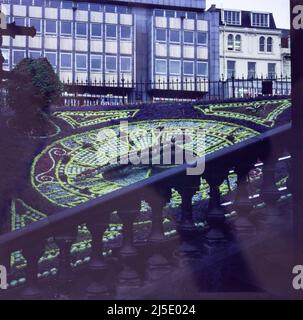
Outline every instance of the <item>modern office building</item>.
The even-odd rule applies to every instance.
[[[280,77],[281,75],[286,76],[285,72],[285,68],[282,55],[282,30],[277,28],[274,18],[272,13],[222,9],[217,9],[220,15],[220,73],[225,78],[230,78],[233,76],[236,78],[254,78],[258,77],[271,78]]]
[[[94,87],[95,92],[106,88],[105,93],[117,93],[117,88],[126,87],[128,94],[132,94],[140,100],[142,94],[152,97],[166,95],[171,91],[185,92],[190,91],[209,91],[209,86],[205,82],[218,80],[220,75],[219,68],[219,14],[214,10],[205,11],[205,0],[132,0],[108,1],[92,0],[88,3],[83,1],[35,0],[0,0],[2,10],[6,15],[9,23],[15,21],[17,25],[34,26],[38,32],[35,38],[29,38],[18,36],[14,39],[3,37],[3,53],[5,57],[5,69],[10,70],[24,57],[46,57],[64,82],[77,83],[86,83],[85,90]],[[203,88],[196,85],[203,80],[204,84]],[[143,82],[150,85],[139,86],[138,82]]]

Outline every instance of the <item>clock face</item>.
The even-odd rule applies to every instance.
[[[157,136],[161,130],[165,131],[166,139],[176,136],[176,132],[186,132],[188,139],[182,147],[186,153],[189,146],[195,146],[195,155],[200,157],[236,143],[240,142],[258,134],[259,133],[251,129],[234,124],[216,121],[183,119],[185,120],[157,120],[128,123],[128,139],[118,143],[120,148],[117,148],[117,141],[119,134],[120,126],[112,126],[100,129],[90,130],[67,137],[53,143],[37,156],[32,167],[32,185],[36,190],[52,203],[62,207],[72,207],[145,179],[157,173],[168,169],[172,165],[165,165],[157,158],[154,164],[122,164],[117,160],[119,156],[127,154],[131,150],[141,153],[154,147]],[[197,131],[205,133],[198,136]]]

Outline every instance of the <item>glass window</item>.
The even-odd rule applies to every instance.
[[[241,51],[241,37],[240,35],[236,35],[235,40],[235,50],[237,51]]]
[[[32,5],[32,0],[22,0],[21,4],[24,5],[28,5],[28,6]]]
[[[114,5],[106,5],[105,8],[105,12],[111,13],[115,13],[116,11],[116,6]]]
[[[117,25],[109,24],[107,24],[106,27],[106,38],[112,39],[116,39],[117,37]]]
[[[25,51],[23,50],[14,50],[13,53],[13,63],[14,65],[18,64],[21,60],[25,58]]]
[[[61,34],[64,35],[72,35],[72,22],[68,21],[61,21]]]
[[[72,9],[73,5],[73,2],[71,1],[63,1],[62,4],[62,8],[65,9]]]
[[[194,19],[195,21],[196,17],[196,13],[194,12],[187,12],[187,19]]]
[[[166,60],[162,60],[158,59],[155,62],[155,72],[158,74],[165,74],[166,76],[167,72],[167,64]]]
[[[241,16],[240,12],[234,11],[224,11],[224,21],[226,24],[233,25],[240,25],[241,23]]]
[[[56,21],[52,20],[45,20],[45,33],[50,34],[56,34],[57,32],[57,25]]]
[[[128,7],[122,6],[117,6],[117,13],[123,14],[127,14],[130,13],[130,9]]]
[[[88,9],[88,3],[83,2],[79,2],[77,5],[79,11],[80,10],[87,11]]]
[[[261,36],[263,37],[260,37],[259,44],[259,51],[261,52],[265,52],[265,37]]]
[[[13,20],[17,26],[23,26],[27,25],[25,23],[25,18],[17,17],[13,17]]]
[[[272,79],[276,77],[276,64],[274,63],[268,63],[268,78]]]
[[[54,52],[47,52],[46,51],[45,56],[48,60],[51,65],[55,68],[57,65],[57,54]]]
[[[131,72],[131,58],[129,57],[121,57],[120,62],[120,68],[121,72]]]
[[[273,41],[272,37],[268,37],[267,40],[267,52],[271,53],[273,50]]]
[[[131,28],[130,26],[126,26],[122,25],[121,28],[121,39],[126,40],[130,40],[131,38]]]
[[[43,6],[44,4],[44,0],[34,0],[33,3],[33,5],[38,6]]]
[[[256,62],[248,62],[248,78],[250,79],[254,79],[256,75]]]
[[[156,29],[156,41],[166,42],[166,29]]]
[[[20,0],[11,0],[11,3],[14,4],[20,5]]]
[[[38,58],[42,57],[42,53],[39,51],[29,51],[29,57],[33,59],[40,59]]]
[[[167,10],[166,13],[166,17],[170,17],[174,18],[175,16],[175,11]]]
[[[102,6],[98,4],[92,3],[90,5],[90,9],[91,11],[95,11],[99,12],[102,11]]]
[[[171,60],[170,63],[170,75],[180,75],[181,73],[181,62],[179,61]]]
[[[234,36],[231,34],[228,35],[227,44],[227,49],[230,51],[234,50]]]
[[[5,49],[2,49],[2,53],[4,60],[4,65],[8,65],[9,63],[9,50]]]
[[[87,24],[85,23],[77,22],[76,25],[76,35],[80,37],[87,37]]]
[[[200,76],[207,77],[208,75],[208,63],[206,62],[198,62],[197,65],[197,75]]]
[[[190,75],[190,76],[194,75],[194,62],[188,61],[184,61],[184,75]]]
[[[178,30],[170,30],[170,42],[176,43],[180,43],[181,39],[181,32]]]
[[[184,31],[184,43],[186,43],[193,44],[194,42],[194,32],[190,31]]]
[[[176,16],[178,18],[185,18],[186,15],[185,12],[181,11],[177,11]]]
[[[52,0],[50,1],[49,2],[49,7],[56,8],[60,8],[60,1],[56,0]]]
[[[61,53],[60,65],[62,69],[71,69],[72,67],[72,54],[70,53]]]
[[[111,56],[107,56],[106,59],[106,72],[116,72],[117,70],[117,57]]]
[[[91,35],[92,37],[101,38],[102,36],[102,25],[98,23],[92,23],[91,26]]]
[[[87,70],[87,56],[82,54],[76,54],[76,69],[79,70]]]
[[[198,32],[197,35],[197,41],[199,45],[207,45],[207,32]]]
[[[40,19],[30,18],[29,21],[29,26],[31,27],[35,27],[37,33],[41,33],[41,21]]]
[[[227,61],[227,77],[230,78],[235,77],[236,73],[236,62],[234,61]]]
[[[269,27],[269,14],[263,13],[252,13],[252,26],[259,27]]]
[[[91,55],[91,70],[94,71],[101,71],[102,69],[102,56],[98,55]]]
[[[155,16],[160,17],[164,17],[165,15],[165,11],[164,10],[156,9],[154,12]]]

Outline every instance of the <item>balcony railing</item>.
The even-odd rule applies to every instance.
[[[4,298],[13,293],[15,297],[30,299],[44,297],[46,291],[40,289],[45,283],[42,276],[45,271],[39,261],[45,250],[46,244],[52,239],[57,245],[60,251],[56,261],[50,261],[44,268],[56,270],[53,274],[49,273],[46,287],[59,294],[74,284],[83,280],[74,273],[76,268],[72,267],[71,247],[77,240],[78,226],[86,224],[91,236],[91,247],[90,258],[83,266],[83,273],[89,277],[83,296],[101,298],[110,294],[115,295],[116,286],[129,287],[142,285],[144,278],[152,283],[171,270],[171,257],[173,252],[178,252],[179,257],[211,254],[220,248],[220,252],[225,252],[226,244],[231,241],[229,234],[230,227],[238,237],[249,237],[258,240],[260,236],[255,232],[256,228],[250,216],[256,205],[248,178],[249,173],[257,167],[262,168],[262,181],[260,185],[258,201],[265,203],[266,209],[263,218],[275,226],[277,200],[281,195],[275,176],[278,159],[287,154],[288,140],[291,129],[291,125],[284,125],[243,142],[206,156],[206,171],[200,176],[190,176],[186,174],[189,165],[185,164],[165,171],[150,178],[81,205],[52,215],[45,219],[34,223],[25,228],[0,236],[0,263],[8,268],[10,281],[16,279],[17,271],[12,267],[10,258],[12,253],[20,251],[27,262],[23,270],[25,282],[18,287],[0,291]],[[112,212],[117,212],[123,226],[122,233],[122,240],[115,257],[118,262],[116,269],[111,267],[110,257],[103,254],[104,247],[103,236],[109,226]],[[182,198],[181,215],[176,222],[177,235],[172,242],[165,236],[163,225],[163,210],[169,202],[173,188],[177,190]],[[204,213],[205,219],[201,220],[206,227],[202,230],[202,240],[198,237],[199,231],[193,217],[192,198],[200,187],[201,179],[205,179],[209,186],[209,201]],[[231,171],[237,175],[237,188],[230,202],[236,214],[232,226],[226,212],[226,207],[222,205],[223,199],[219,186],[229,177]],[[152,210],[151,217],[151,229],[140,242],[136,237],[134,227],[143,200],[149,204]]]

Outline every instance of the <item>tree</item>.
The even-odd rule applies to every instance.
[[[12,72],[10,79],[8,81],[8,99],[10,107],[15,111],[15,124],[20,128],[27,132],[31,131],[38,132],[46,128],[47,116],[49,114],[50,106],[55,103],[60,99],[63,88],[63,86],[58,77],[55,73],[52,67],[46,58],[33,59],[29,58],[25,58],[16,65]]]

